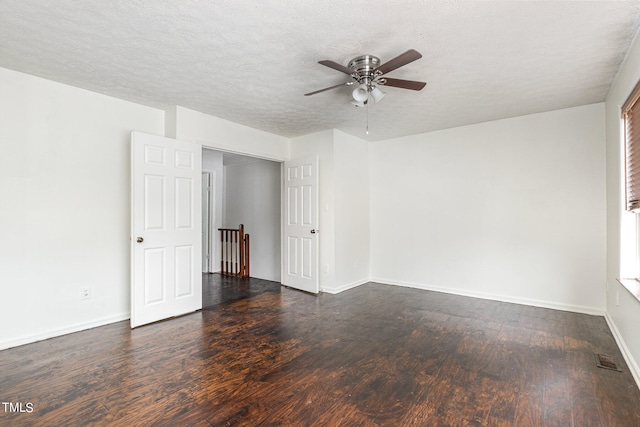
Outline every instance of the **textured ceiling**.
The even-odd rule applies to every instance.
[[[640,1],[512,1],[326,0],[322,1],[294,0],[249,1],[245,0],[0,0],[0,66],[159,108],[179,105],[289,138],[332,128],[371,140],[376,140],[603,101],[636,31],[640,17]],[[316,63],[326,58],[346,65],[355,56],[372,53],[384,62],[411,48],[423,53],[423,58],[388,74],[392,77],[429,82],[421,92],[386,87],[387,97],[369,108],[370,136],[364,134],[367,111],[350,105],[350,89],[346,87],[304,98],[303,93],[348,81],[346,75]]]

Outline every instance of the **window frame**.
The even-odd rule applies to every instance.
[[[640,213],[640,101],[640,81],[639,81],[621,108],[621,115],[623,123],[624,172],[625,208],[629,212]]]

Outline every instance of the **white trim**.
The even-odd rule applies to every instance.
[[[185,139],[185,141],[193,142],[202,145],[203,148],[222,152],[250,157],[260,160],[266,160],[279,163],[290,160],[284,156],[256,150],[250,150],[246,149],[244,150],[234,151],[224,144],[218,144],[208,141],[193,139],[191,140]]]
[[[322,287],[319,291],[331,294],[337,294],[342,292],[362,285],[370,282],[370,280],[368,279],[358,281],[336,287]]]
[[[479,292],[473,292],[465,290],[453,288],[444,288],[420,283],[400,281],[382,278],[371,278],[370,281],[382,284],[407,287],[458,295],[490,300],[526,305],[585,314],[603,316],[606,310],[593,307],[577,306],[524,298],[516,298],[503,295]]]
[[[25,336],[18,338],[0,342],[0,350],[4,350],[10,348],[32,343],[69,334],[110,324],[131,319],[130,318],[130,313],[123,313],[118,315],[105,317],[88,322],[77,324],[59,329],[55,329],[32,335]]]
[[[613,320],[607,311],[605,314],[605,319],[624,358],[638,387],[640,387],[640,369],[633,356],[626,344],[615,324]]]

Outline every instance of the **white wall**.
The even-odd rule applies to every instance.
[[[167,110],[167,131],[176,133],[168,136],[181,140],[201,143],[205,147],[231,152],[238,153],[271,160],[282,161],[288,159],[289,151],[289,139],[284,137],[272,134],[182,107],[177,106]]]
[[[640,384],[640,370],[638,366],[640,359],[640,336],[637,332],[640,321],[640,302],[615,280],[619,277],[637,277],[638,271],[636,252],[637,245],[636,215],[624,211],[623,180],[623,158],[620,108],[640,79],[640,41],[637,36],[628,53],[624,63],[612,85],[606,100],[606,142],[607,176],[607,292],[606,302],[607,319],[634,375],[637,383]]]
[[[128,318],[130,310],[129,269],[130,209],[130,132],[134,130],[161,135],[165,132],[162,111],[0,68],[0,144],[2,151],[0,158],[0,287],[2,294],[0,301],[0,349],[94,326]],[[80,287],[91,287],[91,300],[80,300]]]
[[[384,141],[371,144],[371,260],[372,280],[521,303],[603,314],[605,307],[605,215],[604,104],[586,106],[502,120]]]
[[[365,283],[369,281],[370,235],[369,161],[368,142],[336,130],[334,130],[334,151],[333,156],[335,187],[335,249],[336,269],[335,286],[327,291],[338,292]]]
[[[225,177],[224,208],[225,228],[237,228],[240,224],[244,224],[246,233],[250,234],[250,276],[257,278],[280,282],[281,272],[281,164],[276,162],[257,159],[249,163],[244,163],[225,166]]]

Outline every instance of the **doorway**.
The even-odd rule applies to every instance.
[[[220,274],[221,244],[218,228],[237,228],[240,224],[244,225],[245,232],[250,235],[251,278],[281,283],[281,163],[249,156],[210,149],[203,147],[202,154],[203,188],[203,202],[207,199],[208,209],[207,232],[203,223],[203,274]],[[203,279],[203,294],[211,293],[211,289],[204,289],[217,281]],[[205,195],[204,174],[209,174],[209,190]],[[208,254],[210,261],[205,264],[206,248],[204,241],[208,242]],[[203,218],[205,213],[203,206]]]

